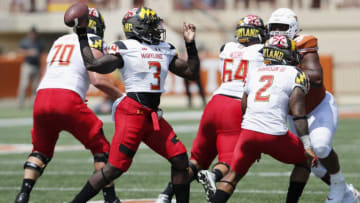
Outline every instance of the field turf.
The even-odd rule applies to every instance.
[[[32,193],[30,203],[52,203],[70,201],[85,183],[93,171],[92,158],[90,152],[82,148],[79,142],[67,133],[62,133],[57,144],[66,150],[57,150],[52,160],[41,177],[36,184]],[[19,111],[10,108],[0,109],[0,203],[13,202],[22,182],[23,174],[23,164],[31,149],[31,138],[30,133],[31,123],[15,124],[19,121],[7,120],[10,125],[4,125],[6,119],[14,117],[31,118],[31,110]],[[155,199],[159,193],[163,190],[170,178],[170,164],[165,160],[153,152],[146,145],[141,145],[128,172],[115,181],[117,195],[122,199]],[[268,202],[285,202],[289,176],[292,166],[283,164],[263,154],[259,163],[254,164],[245,178],[238,184],[236,192],[231,198],[229,202],[263,203]],[[341,119],[334,141],[335,148],[340,158],[343,173],[348,183],[351,183],[360,188],[360,161],[358,148],[360,144],[359,132],[360,128],[360,119]],[[174,117],[169,120],[179,137],[186,145],[190,149],[198,127],[199,119],[193,117],[188,119],[185,114],[178,118]],[[324,202],[329,188],[318,179],[312,176],[309,181],[300,202]],[[202,187],[194,181],[191,187],[191,202],[206,202]],[[105,121],[104,128],[107,137],[111,139],[114,130],[113,123]],[[165,118],[172,113],[179,112],[191,112],[185,109],[165,109]],[[22,148],[14,152],[5,151],[5,147],[15,144],[24,144],[15,146]],[[102,196],[100,192],[93,200],[101,200]],[[198,109],[194,111],[200,116],[202,110]]]

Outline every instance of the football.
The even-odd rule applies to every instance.
[[[79,2],[70,6],[66,11],[64,15],[64,22],[67,26],[72,27],[75,25],[75,19],[77,18],[78,20],[78,24],[81,25],[87,24],[88,18],[88,7],[86,4]]]

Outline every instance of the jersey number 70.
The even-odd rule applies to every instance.
[[[56,49],[54,56],[53,56],[51,61],[50,64],[51,65],[56,61],[58,61],[60,66],[65,66],[69,65],[70,61],[75,45],[73,44],[59,44],[54,46],[54,49]],[[59,57],[60,50],[61,52],[60,56]]]

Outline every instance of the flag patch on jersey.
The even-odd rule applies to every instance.
[[[305,72],[301,71],[298,71],[295,81],[295,83],[303,86],[307,89],[308,89],[308,80],[306,75]]]

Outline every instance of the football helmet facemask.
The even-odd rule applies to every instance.
[[[165,40],[166,35],[166,31],[163,26],[163,20],[157,15],[155,11],[149,8],[143,7],[138,8],[134,8],[128,11],[125,15],[122,21],[125,34],[128,39],[134,39],[134,38],[149,44],[159,44],[161,40]]]
[[[262,19],[258,16],[254,15],[248,15],[243,18],[237,23],[236,30],[236,35],[235,37],[239,43],[243,44],[254,43],[264,43],[266,35],[265,32],[266,31],[265,26]]]
[[[105,24],[104,19],[100,12],[97,9],[93,8],[89,8],[89,23],[87,28],[87,32],[90,33],[96,34],[102,38],[104,37]]]
[[[270,37],[270,39],[266,41],[263,50],[262,49],[264,59],[264,63],[270,65],[289,65],[296,66],[300,64],[300,56],[297,50],[296,46],[296,42],[293,40],[284,35],[277,35]]]
[[[268,21],[267,26],[270,36],[279,35],[285,35],[292,39],[294,39],[296,35],[300,32],[299,25],[299,23],[296,15],[295,12],[290,9],[286,8],[280,8],[276,10],[272,13],[272,14]]]

